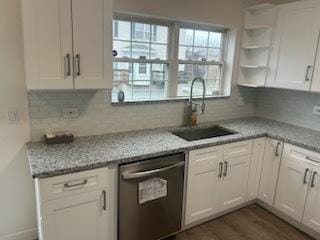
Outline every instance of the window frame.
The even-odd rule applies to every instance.
[[[178,82],[179,64],[206,65],[214,66],[218,65],[221,69],[219,85],[219,95],[206,95],[206,98],[214,98],[229,97],[224,93],[225,77],[225,65],[227,52],[228,32],[227,28],[203,24],[191,23],[176,21],[158,19],[118,13],[115,13],[113,19],[114,20],[127,21],[137,23],[150,24],[150,33],[151,43],[153,40],[153,33],[152,29],[153,25],[168,27],[167,43],[162,45],[167,45],[167,60],[155,59],[146,59],[132,58],[132,54],[130,58],[125,57],[121,58],[113,57],[112,62],[123,62],[131,64],[151,64],[163,64],[168,66],[167,71],[168,79],[162,82],[167,83],[165,91],[166,98],[158,99],[130,99],[125,102],[158,101],[164,101],[172,99],[187,99],[190,97],[184,96],[178,96]],[[222,33],[221,58],[221,61],[205,61],[183,60],[179,59],[179,32],[180,28],[184,28],[202,31],[215,32]],[[112,99],[113,104],[117,102]],[[131,28],[131,36],[133,29]],[[113,36],[112,37],[112,41],[114,41]],[[132,42],[136,42],[134,39]],[[131,40],[133,39],[132,35]]]

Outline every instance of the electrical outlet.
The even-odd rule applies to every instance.
[[[63,118],[78,118],[80,114],[79,111],[79,109],[77,108],[64,108],[62,114],[63,114]]]
[[[314,106],[313,110],[313,114],[316,115],[320,115],[320,106]]]
[[[15,124],[19,123],[19,113],[17,109],[13,110],[8,110],[7,114],[8,122],[11,124]]]

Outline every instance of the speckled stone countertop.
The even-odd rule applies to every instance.
[[[43,143],[27,143],[27,150],[32,176],[35,178],[45,178],[70,173],[103,167],[113,163],[117,164],[126,163],[179,152],[223,144],[266,136],[287,142],[320,153],[320,132],[278,122],[260,118],[246,118],[224,121],[201,125],[199,128],[217,124],[238,133],[232,135],[188,142],[170,133],[171,131],[183,129],[179,128],[144,130],[132,132],[85,137],[76,138],[74,142],[70,144],[54,145],[46,145]]]

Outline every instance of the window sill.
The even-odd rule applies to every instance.
[[[135,100],[120,102],[112,102],[111,105],[114,106],[132,105],[153,104],[174,103],[172,102],[185,102],[189,100],[189,97],[183,97],[179,98],[170,98],[164,99],[146,100]],[[218,96],[209,96],[205,97],[205,100],[212,100],[225,99],[230,98],[230,96],[224,95],[220,95]],[[195,97],[192,99],[203,99],[200,97]]]

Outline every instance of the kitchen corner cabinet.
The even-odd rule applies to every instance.
[[[260,182],[258,198],[272,207],[274,204],[274,200],[275,196],[279,170],[280,164],[283,148],[283,143],[280,141],[268,138],[266,141],[263,160],[262,167]]]
[[[279,6],[278,17],[272,48],[271,56],[269,65],[272,70],[267,79],[267,86],[271,87],[302,90],[310,90],[318,42],[320,26],[320,2],[316,0],[308,0],[285,4]]]
[[[266,140],[266,138],[260,138],[254,140],[253,145],[252,155],[250,164],[249,173],[248,185],[247,196],[247,201],[251,201],[257,199],[258,196],[260,179],[262,167],[264,155],[264,151]]]
[[[82,240],[103,240],[108,239],[108,227],[109,197],[107,184],[108,180],[108,170],[105,168],[94,170],[48,178],[36,180],[37,205],[38,213],[39,235],[40,240],[69,240],[73,239]]]
[[[112,47],[112,1],[108,0],[22,0],[22,14],[26,80],[28,90],[55,89],[102,89],[111,88],[112,84],[112,55],[111,51]]]

